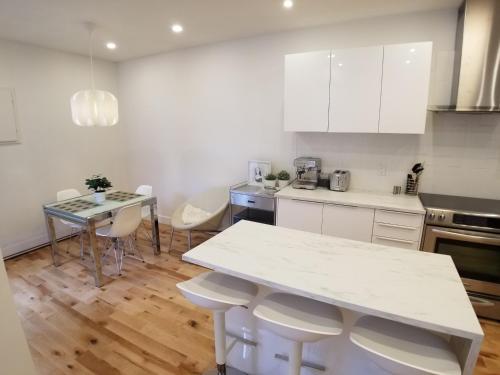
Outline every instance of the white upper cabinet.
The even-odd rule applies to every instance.
[[[331,86],[329,122],[329,132],[364,133],[377,133],[379,122],[380,98],[382,76],[383,46],[340,50],[332,50],[331,75]]]
[[[384,55],[382,88],[379,129],[380,133],[424,134],[428,101],[432,51],[432,42],[413,43],[384,46]]]
[[[330,50],[287,55],[285,57],[284,120],[284,131],[290,131],[324,132],[328,131],[328,121],[330,78]]]
[[[284,131],[324,132],[424,134],[429,91],[432,51],[432,42],[401,44],[340,50],[312,52],[285,56]]]

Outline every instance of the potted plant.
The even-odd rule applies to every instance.
[[[113,186],[107,178],[100,175],[93,175],[90,179],[86,179],[85,183],[89,190],[93,191],[94,198],[97,203],[102,204],[105,200],[105,190]]]
[[[290,180],[290,175],[286,170],[282,170],[278,173],[277,177],[278,181],[278,186],[280,189],[288,185]]]
[[[264,178],[264,184],[265,188],[275,188],[276,186],[276,180],[277,178],[275,174],[269,173]]]

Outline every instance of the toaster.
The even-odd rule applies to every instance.
[[[344,192],[348,190],[350,181],[350,172],[345,170],[336,170],[331,174],[330,179],[330,190]]]

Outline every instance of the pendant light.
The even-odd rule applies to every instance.
[[[90,68],[90,82],[91,88],[76,92],[71,98],[71,105],[72,119],[75,124],[79,126],[100,126],[104,127],[116,125],[119,119],[118,110],[118,102],[116,97],[111,93],[107,91],[95,89],[93,59],[92,38],[95,25],[91,23],[85,23],[89,33],[89,46]]]

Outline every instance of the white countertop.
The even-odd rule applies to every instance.
[[[0,249],[0,304],[1,308],[0,327],[0,361],[2,368],[2,374],[11,374],[34,375],[36,374],[30,351],[17,315],[2,257],[2,253]]]
[[[320,202],[327,203],[331,203],[364,207],[393,210],[412,213],[425,214],[425,210],[420,200],[417,196],[410,196],[402,194],[398,195],[394,195],[390,193],[374,192],[358,190],[349,190],[346,192],[337,192],[324,188],[317,188],[316,190],[296,189],[289,185],[275,194],[277,198],[295,199]]]
[[[479,340],[483,335],[482,330],[451,258],[446,255],[407,250],[338,238],[245,221],[242,221],[183,255],[183,260],[280,290],[297,294],[363,313],[387,318],[420,327]]]

